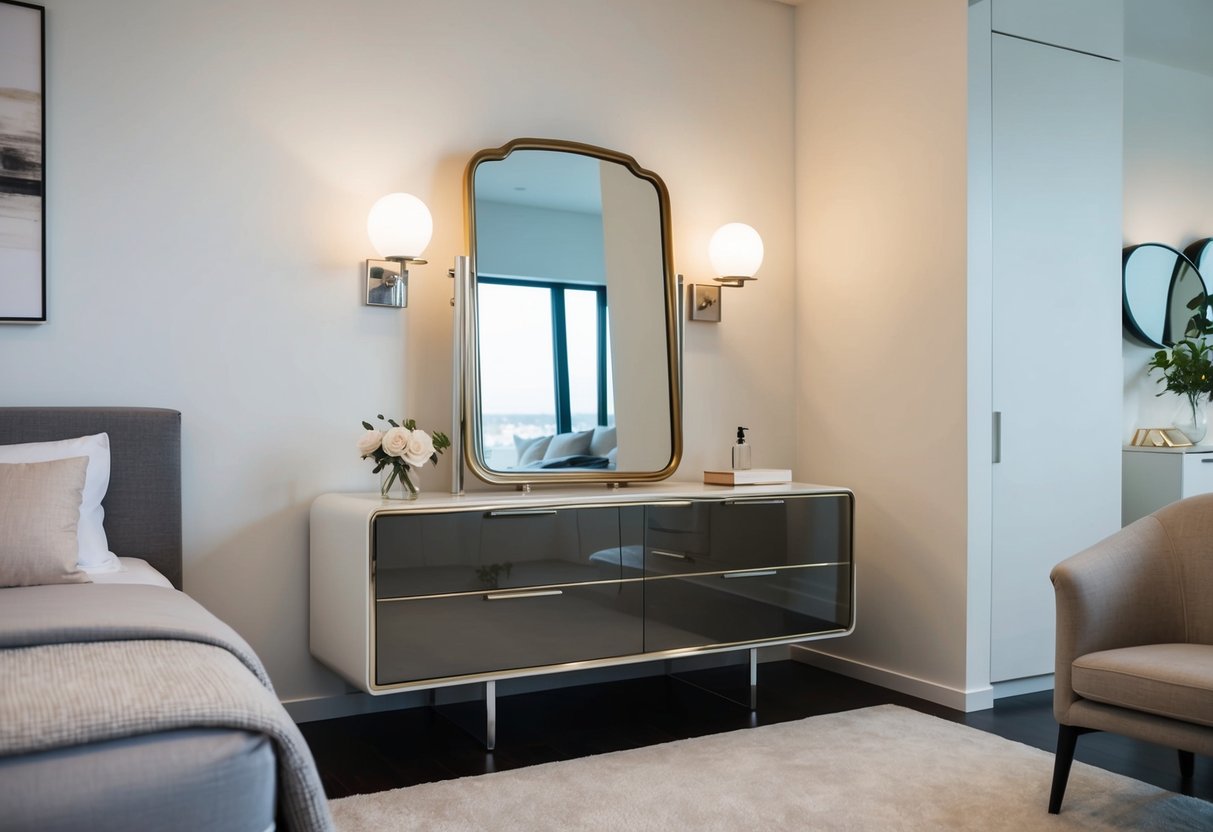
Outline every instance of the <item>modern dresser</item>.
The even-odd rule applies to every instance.
[[[609,489],[588,488],[421,496],[416,502],[383,501],[377,495],[327,494],[316,499],[311,510],[310,589],[310,644],[313,655],[363,691],[374,694],[484,682],[490,711],[488,745],[493,746],[493,682],[506,678],[749,648],[752,684],[756,648],[845,635],[854,627],[853,494],[846,489],[809,485],[719,487],[687,482]]]

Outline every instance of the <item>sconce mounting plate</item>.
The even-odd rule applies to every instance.
[[[712,284],[690,284],[689,289],[689,300],[688,307],[690,321],[721,322],[721,286]]]
[[[407,307],[408,293],[408,273],[404,263],[397,260],[373,260],[366,260],[365,301],[367,305],[401,308]]]

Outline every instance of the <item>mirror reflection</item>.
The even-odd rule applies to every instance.
[[[499,157],[473,161],[469,176],[474,282],[474,358],[479,378],[471,396],[472,452],[489,473],[598,472],[613,480],[612,472],[671,473],[676,462],[672,296],[672,278],[667,267],[665,207],[661,188],[620,161],[566,149],[516,148]]]
[[[1207,311],[1201,308],[1206,299],[1206,288],[1198,268],[1187,256],[1168,246],[1156,242],[1125,248],[1123,262],[1124,322],[1129,333],[1146,345],[1153,347],[1171,347],[1178,341],[1196,334],[1195,327]]]

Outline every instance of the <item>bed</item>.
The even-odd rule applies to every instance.
[[[108,547],[119,558],[90,575],[65,578],[68,582],[0,587],[0,828],[55,832],[59,830],[301,830],[331,830],[327,804],[307,745],[278,701],[260,661],[241,637],[182,592],[180,414],[170,410],[134,408],[0,408],[0,471],[7,477],[52,471],[73,479],[81,536],[86,525],[80,495],[90,488],[83,472],[93,470],[94,455],[49,462],[11,461],[17,447],[106,434],[109,447],[109,482],[101,504]],[[0,557],[16,562],[30,549],[10,521],[0,542]],[[9,520],[16,492],[8,481]],[[46,513],[54,515],[56,502],[47,501]]]

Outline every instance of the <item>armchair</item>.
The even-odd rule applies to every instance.
[[[1060,729],[1048,812],[1059,813],[1078,737],[1093,731],[1108,731],[1178,749],[1181,777],[1192,777],[1194,753],[1213,756],[1213,493],[1185,499],[1154,512],[1056,566],[1051,573],[1056,599],[1056,653],[1054,713]]]

